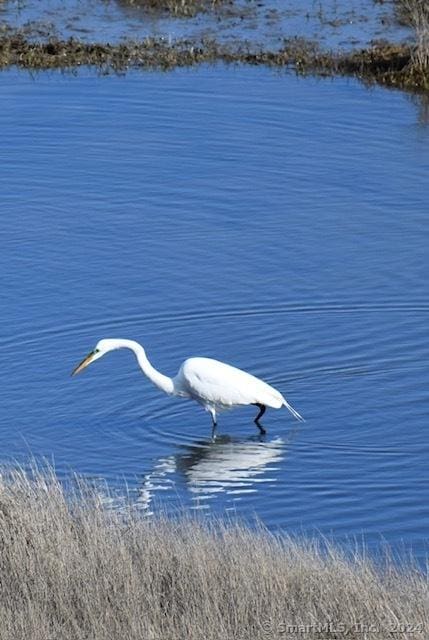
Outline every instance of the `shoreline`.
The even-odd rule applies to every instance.
[[[366,83],[404,90],[415,93],[423,93],[429,91],[429,74],[413,62],[413,47],[406,44],[391,44],[384,42],[362,49],[349,52],[333,52],[321,50],[315,43],[301,39],[292,39],[285,41],[284,46],[278,50],[259,48],[251,50],[245,41],[232,46],[223,44],[215,40],[197,42],[187,39],[168,42],[163,38],[147,38],[141,41],[116,44],[83,42],[73,38],[65,40],[53,38],[43,42],[34,42],[17,31],[0,37],[0,70],[15,67],[36,71],[54,69],[70,71],[86,66],[96,68],[105,73],[123,73],[131,69],[150,70],[169,70],[209,63],[253,65],[262,65],[273,68],[291,69],[299,75],[333,76],[347,76],[356,78]]]

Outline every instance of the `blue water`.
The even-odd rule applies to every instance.
[[[89,0],[46,0],[39,2],[28,0],[6,0],[0,4],[0,18],[15,28],[23,28],[29,35],[29,26],[32,37],[38,40],[54,36],[65,38],[73,37],[81,40],[117,42],[126,39],[138,40],[147,37],[200,39],[210,37],[236,45],[238,40],[246,41],[247,47],[263,42],[265,47],[276,48],[283,46],[285,38],[304,38],[317,41],[325,49],[348,49],[368,46],[372,41],[383,39],[394,42],[413,38],[412,31],[396,21],[392,3],[354,0],[265,0],[254,2],[239,0],[211,11],[200,13],[193,17],[176,18],[162,12],[147,11],[138,2],[134,4],[128,0],[109,1]]]
[[[428,270],[429,130],[419,123],[417,109],[403,94],[364,87],[355,81],[302,79],[257,68],[202,67],[197,70],[101,77],[83,71],[77,76],[2,72],[0,122],[1,251],[0,378],[0,462],[25,464],[33,457],[53,463],[62,478],[74,470],[95,482],[107,481],[119,502],[126,490],[145,513],[182,508],[218,515],[231,512],[249,520],[257,516],[272,530],[332,536],[341,541],[356,536],[374,550],[385,540],[396,548],[411,548],[421,560],[427,555],[428,507]],[[267,438],[258,439],[251,407],[220,415],[218,441],[210,443],[210,418],[197,404],[165,397],[141,375],[130,352],[109,354],[75,378],[69,378],[72,369],[101,337],[123,337],[141,340],[155,366],[173,376],[184,358],[191,355],[209,355],[247,369],[280,389],[307,421],[300,425],[285,411],[266,412]]]

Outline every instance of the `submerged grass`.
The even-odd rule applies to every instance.
[[[193,520],[144,519],[131,511],[119,515],[106,508],[95,492],[84,490],[73,498],[67,496],[52,472],[29,475],[22,471],[16,471],[0,480],[0,639],[5,640],[90,639],[165,640],[231,640],[279,638],[297,638],[403,639],[424,640],[429,634],[429,583],[422,574],[411,568],[401,571],[389,562],[377,569],[368,557],[357,553],[351,559],[332,546],[275,537],[262,530],[252,532],[238,524],[208,526]]]
[[[165,13],[174,17],[192,17],[201,12],[207,12],[215,9],[224,4],[232,4],[232,0],[121,0],[122,4],[126,4],[141,7],[149,11],[160,13]]]

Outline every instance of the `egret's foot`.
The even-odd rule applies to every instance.
[[[255,420],[255,423],[256,425],[259,429],[261,435],[266,435],[267,431],[266,430],[260,423]]]

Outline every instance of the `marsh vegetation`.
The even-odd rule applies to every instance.
[[[262,529],[252,531],[236,523],[208,526],[191,519],[145,519],[131,510],[116,512],[110,509],[101,495],[77,482],[78,491],[68,496],[52,472],[30,474],[15,470],[0,481],[0,542],[1,618],[0,639],[31,638],[35,640],[81,638],[173,639],[180,638],[217,640],[221,638],[321,638],[321,629],[330,629],[326,637],[343,638],[346,628],[350,639],[362,638],[362,628],[372,628],[365,638],[411,638],[418,640],[426,637],[429,626],[429,585],[423,575],[413,568],[398,570],[388,559],[378,569],[364,553],[346,554],[327,543],[297,542],[288,538],[274,537]]]
[[[429,84],[429,5],[425,0],[396,0],[396,11],[399,21],[413,28],[415,43],[412,54],[412,65],[413,69],[425,75],[427,80],[427,87]]]
[[[126,4],[140,7],[149,11],[154,11],[160,13],[164,13],[176,17],[192,17],[198,13],[210,11],[217,9],[222,5],[232,4],[232,0],[121,0],[122,4]]]
[[[235,63],[276,67],[293,68],[297,74],[338,75],[353,76],[368,82],[412,90],[426,89],[427,75],[425,69],[413,65],[413,49],[407,45],[393,45],[382,43],[365,50],[341,53],[323,52],[315,43],[301,39],[293,39],[286,41],[281,49],[273,51],[262,49],[251,51],[246,43],[237,43],[232,46],[208,39],[198,43],[187,40],[178,40],[171,43],[162,38],[148,38],[140,42],[128,42],[115,45],[98,43],[84,43],[72,38],[66,41],[54,39],[44,43],[29,41],[21,32],[3,37],[0,41],[0,67],[17,66],[30,69],[70,69],[85,65],[98,67],[103,72],[124,71],[130,68],[151,69],[169,69],[205,63]]]
[[[31,69],[71,69],[83,66],[95,66],[103,72],[113,71],[122,72],[130,68],[151,69],[169,69],[203,63],[232,63],[292,68],[297,74],[344,75],[356,77],[367,83],[374,83],[419,92],[425,92],[429,85],[429,9],[425,0],[396,0],[395,11],[398,22],[412,28],[414,42],[399,44],[380,39],[358,49],[337,50],[321,47],[318,42],[300,37],[290,37],[281,40],[280,44],[272,47],[266,44],[251,43],[238,35],[228,42],[223,39],[214,31],[202,37],[167,38],[160,36],[111,43],[100,41],[84,41],[74,37],[64,39],[54,30],[50,32],[48,25],[42,28],[39,22],[29,22],[17,29],[4,23],[0,35],[0,68],[15,66]],[[121,0],[121,4],[137,6],[145,10],[172,17],[191,17],[203,11],[216,12],[218,24],[222,23],[223,17],[230,14],[239,18],[244,16],[246,5],[235,4],[230,0]]]

